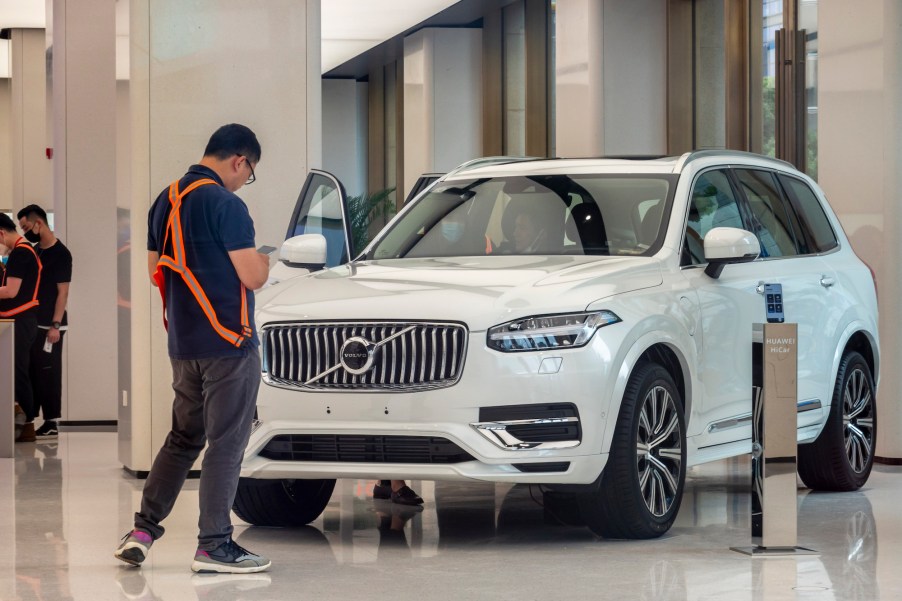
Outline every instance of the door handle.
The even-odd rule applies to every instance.
[[[836,280],[832,277],[826,276],[821,276],[820,282],[823,287],[828,288],[834,285]]]

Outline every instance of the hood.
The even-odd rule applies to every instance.
[[[502,322],[530,315],[584,310],[592,302],[623,293],[659,285],[662,281],[661,269],[655,258],[635,257],[562,256],[508,256],[387,260],[353,263],[293,279],[268,288],[257,300],[257,326],[274,321],[315,320],[447,320],[465,322],[472,331],[480,331]]]

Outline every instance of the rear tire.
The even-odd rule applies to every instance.
[[[247,478],[240,478],[238,487],[232,509],[238,517],[247,523],[258,526],[283,527],[299,527],[308,524],[320,515],[330,500],[336,480],[293,480],[287,479],[267,480]]]
[[[607,464],[601,478],[600,488],[596,491],[578,495],[581,518],[594,533],[607,538],[646,539],[659,537],[670,529],[680,507],[686,474],[685,422],[682,403],[674,381],[667,370],[654,362],[638,366],[631,376],[625,391]]]
[[[817,439],[811,443],[799,445],[798,456],[798,472],[805,485],[814,490],[837,491],[854,491],[864,485],[868,478],[873,464],[877,422],[874,380],[869,366],[861,354],[852,351],[845,354],[840,363],[827,421]]]

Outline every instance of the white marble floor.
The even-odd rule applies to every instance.
[[[902,600],[902,467],[876,466],[867,487],[857,493],[827,494],[798,490],[798,545],[818,550],[820,555],[790,558],[753,558],[728,550],[732,546],[749,546],[748,459],[720,462],[692,469],[678,521],[667,536],[650,542],[600,540],[583,528],[561,524],[553,512],[538,505],[543,496],[533,489],[506,485],[412,482],[426,500],[424,511],[410,514],[386,501],[371,500],[372,481],[339,480],[329,508],[309,527],[293,530],[236,527],[237,542],[274,560],[271,572],[244,576],[193,575],[189,568],[195,547],[198,481],[189,481],[167,524],[167,535],[156,543],[142,568],[129,568],[112,558],[112,552],[130,525],[143,483],[126,474],[116,460],[115,433],[63,432],[56,443],[17,444],[15,460],[0,459],[0,601],[115,600],[167,601],[328,599],[355,600],[485,599],[802,600]],[[402,534],[379,527],[393,520],[407,520]]]

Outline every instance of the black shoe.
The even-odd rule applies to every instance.
[[[55,420],[48,420],[43,423],[41,427],[36,430],[35,434],[38,439],[57,438],[59,433],[57,423]]]
[[[397,491],[391,491],[391,499],[393,503],[404,505],[411,505],[411,506],[423,504],[423,499],[414,491],[409,486],[405,486]]]
[[[392,496],[392,492],[391,488],[390,481],[383,480],[378,482],[373,489],[373,499],[390,499]]]

